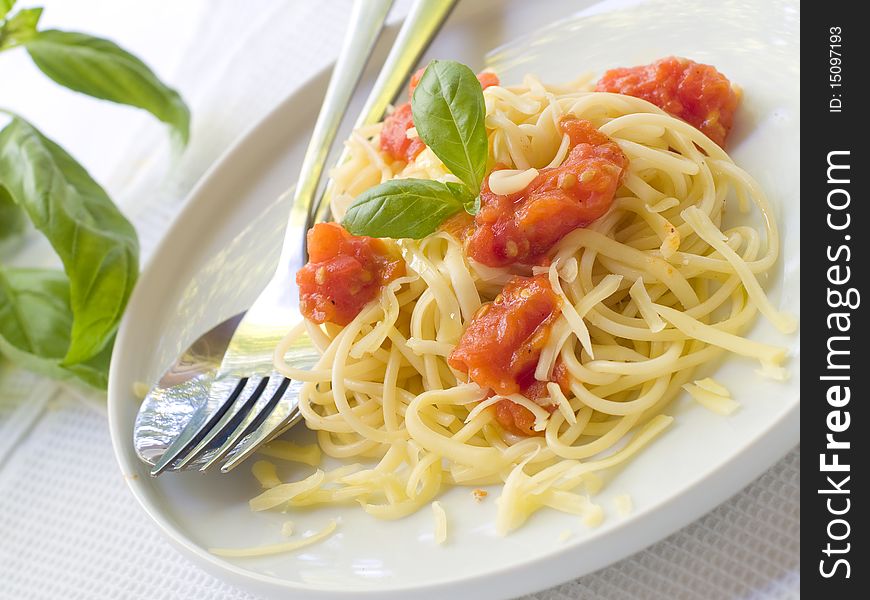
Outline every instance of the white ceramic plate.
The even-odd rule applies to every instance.
[[[608,517],[603,525],[590,531],[576,517],[545,511],[537,514],[521,529],[502,539],[494,533],[495,490],[485,502],[475,504],[466,488],[448,491],[442,499],[451,523],[448,544],[435,546],[431,510],[394,522],[378,522],[355,507],[318,509],[291,515],[250,513],[246,502],[259,490],[247,467],[227,475],[170,474],[152,480],[132,449],[131,431],[138,404],[132,393],[133,381],[152,382],[199,333],[249,305],[274,268],[288,206],[278,195],[290,184],[286,174],[296,172],[326,80],[325,73],[299,89],[251,131],[203,178],[141,277],[119,333],[110,375],[109,404],[110,426],[117,459],[134,495],[166,535],[202,567],[246,588],[274,597],[323,598],[439,598],[448,597],[501,598],[523,594],[583,575],[637,551],[696,519],[750,482],[799,441],[799,337],[782,337],[762,322],[752,331],[752,338],[789,345],[791,379],[782,385],[757,376],[754,363],[737,359],[710,366],[744,406],[734,416],[722,418],[680,399],[670,412],[678,417],[672,428],[628,466],[613,474],[600,497]],[[799,115],[798,8],[794,3],[758,2],[693,3],[672,1],[613,9],[613,3],[593,6],[588,15],[494,53],[504,82],[516,81],[528,70],[552,81],[566,80],[586,71],[647,62],[673,53],[713,64],[744,88],[745,95],[730,145],[734,159],[759,180],[777,207],[785,241],[778,274],[766,283],[776,304],[799,315]],[[589,3],[551,2],[463,3],[429,54],[482,67],[484,51],[570,14]],[[298,532],[319,530],[331,517],[340,517],[339,531],[328,540],[297,553],[266,558],[225,560],[209,554],[206,548],[279,543],[281,522],[292,518]],[[630,492],[636,509],[628,518],[615,515],[613,496]],[[287,468],[282,475],[300,478],[307,469]],[[300,426],[292,435],[308,435]],[[560,542],[565,529],[573,536]]]

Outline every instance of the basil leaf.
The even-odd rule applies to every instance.
[[[24,44],[35,64],[50,78],[68,88],[98,98],[145,109],[162,121],[170,125],[184,145],[188,142],[190,114],[187,107],[178,93],[161,82],[153,72],[140,60],[111,41],[80,33],[54,30],[39,31]]]
[[[62,366],[85,362],[97,355],[107,347],[116,329],[138,274],[138,245],[135,230],[110,200],[106,193],[70,155],[17,115],[0,133],[0,182],[19,206],[25,210],[34,226],[46,236],[63,263],[69,283],[69,302],[72,314],[71,333]]]
[[[359,195],[347,210],[342,226],[352,234],[379,237],[420,239],[435,231],[444,220],[463,209],[465,205],[474,200],[463,185],[429,180],[409,179],[387,181]]]
[[[5,17],[13,7],[16,1],[17,0],[0,0],[0,20],[4,19]]]
[[[19,234],[24,230],[26,223],[26,216],[21,209],[12,199],[4,188],[0,185],[0,248],[2,248],[3,242]]]
[[[434,61],[429,64],[413,94],[412,109],[414,124],[419,136],[452,173],[462,181],[474,194],[478,193],[485,175],[488,152],[488,142],[485,127],[485,106],[481,85],[473,72],[466,66],[454,61]]]
[[[6,21],[0,28],[0,51],[14,47],[25,43],[37,33],[36,28],[43,10],[42,8],[35,8],[20,10]],[[0,12],[2,12],[2,4],[4,0],[0,0]]]
[[[69,283],[63,272],[43,269],[0,269],[0,353],[19,366],[57,379],[76,377],[97,388],[106,388],[111,344],[95,358],[83,363],[67,367],[61,365],[70,340],[69,334],[72,317],[69,302]]]
[[[473,216],[477,215],[480,209],[480,201],[481,203],[480,195],[476,195],[470,202],[465,203],[465,209],[469,214]]]

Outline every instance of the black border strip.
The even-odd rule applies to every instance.
[[[866,555],[860,537],[866,535],[862,505],[866,494],[858,491],[867,487],[859,457],[868,426],[861,376],[864,364],[868,320],[863,302],[868,301],[866,279],[870,267],[867,180],[870,176],[866,136],[868,114],[864,83],[870,33],[857,12],[864,2],[804,2],[802,18],[802,103],[808,118],[802,121],[802,159],[801,178],[803,223],[802,264],[808,267],[802,281],[806,284],[801,324],[805,357],[802,384],[802,432],[804,452],[802,487],[802,585],[810,597],[855,598],[866,597],[868,567],[857,557]]]

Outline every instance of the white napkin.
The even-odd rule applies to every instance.
[[[99,397],[83,405],[78,392],[0,363],[0,599],[256,599],[196,568],[163,539],[127,490],[114,460]],[[128,32],[136,51],[184,94],[194,115],[191,145],[180,158],[172,155],[163,129],[145,116],[127,112],[119,129],[116,114],[102,122],[107,106],[76,102],[75,110],[85,112],[81,122],[64,120],[59,141],[92,170],[132,219],[138,230],[146,260],[194,183],[234,139],[307,78],[334,59],[349,10],[349,0],[305,1],[260,0],[255,3],[190,0],[173,20],[171,9],[136,12],[139,30]],[[528,599],[763,598],[799,598],[799,452],[797,448],[755,483],[699,521],[650,548],[601,571],[562,586],[532,595]],[[71,25],[70,5],[48,0],[46,14],[68,18],[50,24],[111,35],[126,12],[116,6],[94,27],[83,17]],[[29,96],[18,94],[10,105],[40,124],[57,116],[53,106],[30,104]],[[113,137],[113,152],[100,151],[88,145],[93,129],[97,138]],[[398,2],[394,18],[406,12],[409,0]],[[76,3],[105,8],[105,3],[89,0]]]

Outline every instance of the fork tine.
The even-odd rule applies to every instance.
[[[262,394],[263,390],[268,386],[269,376],[263,376],[251,392],[242,400],[242,394],[238,395],[235,402],[203,437],[197,445],[173,465],[173,470],[181,471],[208,450],[221,443],[226,436],[237,428],[238,424],[242,421]],[[245,389],[249,389],[254,380],[251,376]]]
[[[154,465],[150,472],[152,477],[158,476],[181,456],[195,446],[211,429],[218,420],[223,416],[239,395],[247,382],[247,378],[240,378],[231,392],[227,394],[224,400],[216,404],[211,401],[211,397],[204,402],[194,413],[186,426],[167,448]]]
[[[291,380],[285,378],[280,378],[272,377],[274,384],[261,395],[261,399],[265,398],[266,402],[258,402],[258,405],[252,408],[245,417],[219,448],[198,470],[206,471],[229,455],[239,442],[258,427],[272,411],[277,403],[284,394]]]
[[[279,401],[286,396],[298,399],[298,392],[303,382],[288,381],[281,394],[277,393],[270,401],[271,408],[267,407],[258,415],[257,423],[252,424],[251,433],[239,443],[233,454],[220,469],[222,473],[227,473],[247,458],[262,445],[274,437],[291,423],[295,423],[302,417],[298,409],[298,401],[294,403]],[[291,389],[291,384],[296,390]],[[296,393],[288,393],[288,390]]]

